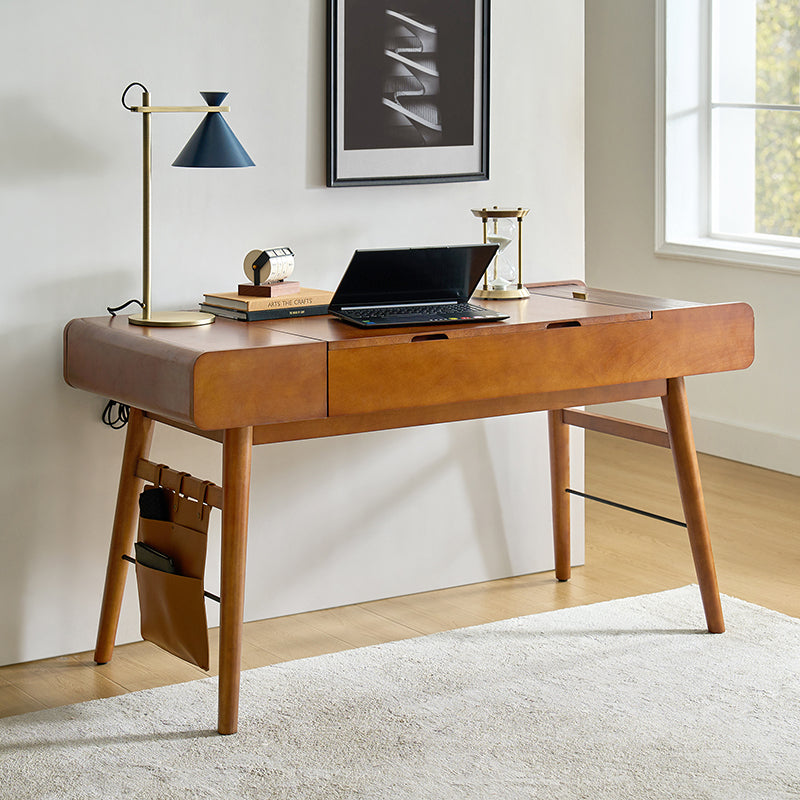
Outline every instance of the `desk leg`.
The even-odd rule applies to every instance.
[[[569,496],[566,491],[569,486],[570,472],[569,439],[569,426],[564,423],[562,410],[548,411],[548,422],[551,486],[553,531],[555,559],[555,575],[558,580],[565,581],[571,577],[571,544]]]
[[[153,432],[153,421],[144,417],[142,411],[131,407],[125,442],[106,575],[94,660],[99,664],[106,664],[112,657],[128,567],[122,556],[130,553],[135,535],[138,516],[138,497],[143,482],[135,474],[139,458],[148,458]]]
[[[219,734],[232,734],[237,732],[243,624],[246,555],[252,446],[252,427],[225,430],[223,441],[223,494],[221,552],[221,590],[219,664],[218,728]]]
[[[662,397],[662,401],[689,538],[709,632],[716,633],[724,632],[725,628],[705,509],[701,483],[685,387],[684,378],[671,378],[667,382],[667,394]]]

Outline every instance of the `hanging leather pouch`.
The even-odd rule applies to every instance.
[[[209,669],[208,630],[204,594],[204,576],[207,545],[207,535],[211,506],[162,487],[149,487],[144,490],[140,499],[140,516],[138,540],[136,544],[136,571],[141,617],[141,636],[169,652],[205,670]],[[145,515],[168,517],[159,519]]]

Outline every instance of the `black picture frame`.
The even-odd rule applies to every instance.
[[[490,0],[327,0],[327,187],[477,181],[489,179],[489,80]]]

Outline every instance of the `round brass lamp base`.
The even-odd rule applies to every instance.
[[[152,312],[146,320],[142,313],[129,316],[129,324],[152,327],[190,327],[206,325],[214,322],[215,318],[213,314],[202,312],[180,311],[171,311],[167,312]]]

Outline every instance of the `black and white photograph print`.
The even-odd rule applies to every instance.
[[[489,21],[488,0],[328,0],[328,186],[478,180],[488,180],[488,59]]]

